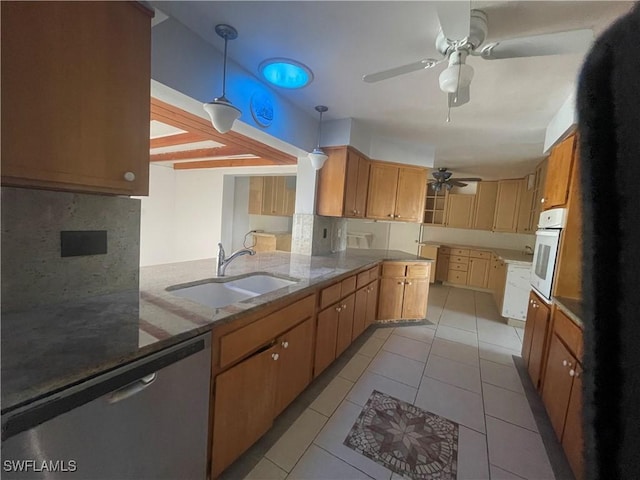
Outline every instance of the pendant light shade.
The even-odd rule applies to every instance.
[[[234,123],[241,115],[241,111],[230,102],[226,97],[226,75],[227,53],[227,42],[238,37],[237,31],[234,27],[224,24],[220,24],[215,27],[216,34],[224,39],[223,81],[222,86],[222,95],[216,98],[211,102],[205,103],[203,107],[210,117],[213,127],[219,132],[223,134],[231,130]]]
[[[316,111],[320,113],[320,118],[318,126],[318,134],[317,145],[312,152],[309,153],[308,156],[314,169],[319,171],[323,166],[328,157],[320,148],[321,134],[322,116],[324,112],[328,111],[328,108],[325,106],[319,105],[315,107]]]

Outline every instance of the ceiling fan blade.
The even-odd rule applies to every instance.
[[[467,183],[465,183],[461,182],[456,179],[450,179],[448,183],[455,186],[459,187],[463,187],[467,186]]]
[[[448,93],[448,103],[449,107],[458,107],[467,103],[470,101],[470,87],[468,86],[466,87],[459,87],[457,92],[453,93]]]
[[[419,61],[401,66],[375,73],[364,75],[362,78],[365,83],[373,83],[391,78],[397,76],[409,73],[423,69],[428,69],[442,62],[444,60],[438,60],[431,58],[427,58]]]
[[[442,31],[447,39],[452,40],[460,40],[469,36],[470,30],[470,25],[471,9],[470,0],[462,0],[460,1],[442,1],[436,2],[436,9]]]
[[[450,180],[465,182],[474,182],[483,181],[481,180],[483,179],[474,177],[472,178],[457,178],[457,177]]]
[[[488,45],[483,48],[481,54],[482,57],[489,60],[512,58],[540,56],[586,52],[593,42],[594,37],[592,29],[577,30],[510,39]]]

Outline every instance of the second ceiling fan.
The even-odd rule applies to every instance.
[[[441,72],[439,79],[440,89],[448,94],[448,107],[458,107],[470,101],[470,86],[474,71],[466,62],[468,56],[476,56],[486,60],[494,60],[523,57],[529,57],[586,52],[593,40],[593,30],[583,29],[531,36],[514,38],[492,43],[484,44],[488,31],[487,16],[482,10],[471,10],[469,1],[437,2],[437,12],[440,25],[440,30],[435,41],[436,48],[444,57],[440,59],[426,58],[408,64],[375,73],[364,75],[363,80],[369,84],[423,69],[429,69],[448,60],[448,67]]]

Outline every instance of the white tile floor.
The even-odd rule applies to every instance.
[[[400,480],[400,476],[342,444],[373,390],[380,391],[459,423],[458,479],[526,479],[545,480],[555,478],[512,357],[520,354],[522,332],[501,322],[490,294],[436,285],[431,287],[428,318],[435,325],[378,328],[341,371],[270,449],[246,478],[251,479],[369,479]]]

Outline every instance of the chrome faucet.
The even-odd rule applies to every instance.
[[[248,254],[250,255],[254,255],[256,254],[255,250],[247,248],[241,249],[235,252],[228,258],[226,258],[226,254],[224,249],[222,243],[218,243],[219,250],[218,251],[217,272],[217,276],[221,277],[225,275],[225,271],[229,263],[230,263],[236,258],[240,256]]]

